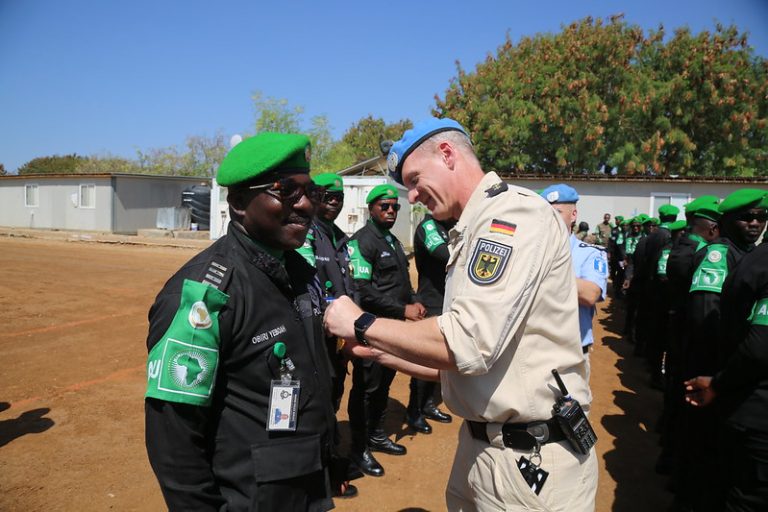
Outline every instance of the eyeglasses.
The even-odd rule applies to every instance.
[[[388,211],[390,207],[396,212],[400,210],[401,206],[399,203],[380,203],[379,205],[382,211]]]
[[[755,221],[764,222],[768,221],[768,211],[764,211],[758,212],[745,212],[737,216],[737,220],[748,223]]]
[[[319,202],[323,198],[325,191],[325,187],[319,186],[312,182],[302,184],[290,178],[283,178],[273,183],[247,187],[252,190],[263,190],[284,203],[295,204],[304,194],[311,201],[315,203]]]
[[[333,191],[333,192],[326,191],[322,199],[323,203],[329,203],[333,201],[342,202],[344,201],[344,192]]]

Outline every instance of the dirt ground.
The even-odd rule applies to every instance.
[[[143,404],[145,377],[147,310],[166,279],[200,248],[97,242],[90,238],[52,240],[0,235],[0,323],[0,353],[4,365],[0,376],[0,511],[155,511],[164,509],[164,502],[149,465],[144,447]],[[665,489],[666,480],[652,471],[659,450],[653,429],[661,404],[661,393],[650,388],[642,365],[618,333],[621,316],[608,301],[599,310],[591,382],[594,399],[591,419],[599,437],[600,480],[597,511],[631,511],[666,510],[672,497]],[[444,511],[444,492],[460,423],[435,424],[432,435],[412,435],[401,423],[408,397],[408,378],[399,374],[392,387],[388,420],[389,431],[408,448],[407,456],[376,455],[387,471],[383,478],[366,477],[355,481],[361,493],[355,499],[337,501],[337,510]],[[346,414],[340,416],[342,434],[348,438]]]

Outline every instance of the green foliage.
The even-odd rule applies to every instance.
[[[198,136],[190,136],[186,139],[184,149],[173,146],[145,151],[138,150],[138,167],[142,173],[151,174],[179,176],[190,176],[211,177],[215,175],[215,171],[227,152],[227,145],[223,134],[218,133],[212,137]]]
[[[79,162],[75,172],[82,173],[112,173],[133,174],[142,173],[142,170],[138,162],[120,157],[108,156],[91,156]]]
[[[353,160],[350,165],[354,163],[374,157],[381,154],[380,143],[385,140],[398,140],[402,135],[405,130],[412,128],[413,124],[409,119],[401,120],[392,124],[387,124],[382,118],[374,118],[371,114],[352,125],[342,137],[341,142],[346,144],[353,151]]]
[[[5,164],[0,163],[0,176],[3,176],[8,174],[8,173],[4,165]]]
[[[663,26],[647,34],[616,16],[604,21],[587,18],[563,28],[559,34],[541,34],[520,40],[515,46],[509,39],[470,74],[457,63],[457,73],[442,98],[436,96],[435,115],[453,117],[470,131],[485,170],[561,173],[597,172],[603,165],[614,166],[622,173],[726,175],[768,175],[768,60],[753,56],[746,37],[735,28],[717,25],[715,31],[692,35],[688,29],[680,29],[666,42]]]
[[[18,170],[18,175],[39,174],[65,174],[76,173],[78,166],[87,158],[74,154],[61,156],[57,155],[44,157],[40,157],[33,159],[21,166]]]
[[[287,99],[278,99],[270,97],[266,97],[259,91],[253,91],[251,98],[253,103],[255,114],[255,133],[267,132],[286,133],[300,133],[301,118],[303,114],[304,110],[303,106],[290,107]]]

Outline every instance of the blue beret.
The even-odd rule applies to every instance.
[[[422,143],[430,137],[438,133],[446,131],[458,131],[468,136],[466,130],[457,122],[449,118],[442,119],[430,118],[416,124],[412,129],[405,131],[401,139],[394,143],[390,149],[387,160],[388,168],[390,175],[394,181],[402,185],[402,167],[404,162],[408,155]]]
[[[560,203],[575,203],[579,200],[579,196],[576,190],[571,186],[564,184],[555,184],[547,187],[541,191],[540,195],[551,204]]]

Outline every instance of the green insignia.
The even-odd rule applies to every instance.
[[[316,267],[316,257],[314,248],[312,243],[315,239],[315,237],[312,229],[310,229],[308,233],[304,243],[300,248],[296,249],[297,252],[302,255],[307,262],[314,267]]]
[[[150,351],[147,366],[147,390],[145,396],[171,402],[176,402],[204,406],[210,405],[218,363],[219,336],[218,323],[218,313],[227,302],[229,297],[224,293],[200,282],[184,280],[179,307],[169,328],[162,338]]]
[[[423,224],[423,228],[425,232],[425,246],[429,253],[433,253],[439,246],[445,244],[446,242],[440,234],[434,220],[430,219]]]
[[[357,240],[351,240],[348,244],[348,252],[350,259],[350,264],[353,279],[361,279],[369,281],[372,279],[372,265],[363,257],[359,248],[359,244]]]
[[[689,292],[712,292],[721,293],[723,284],[728,274],[727,258],[726,258],[728,247],[723,244],[712,244],[707,247],[707,253],[694,274]]]
[[[749,320],[752,325],[757,325],[768,326],[768,298],[762,298],[756,302],[754,306],[751,314]]]
[[[669,249],[663,249],[660,257],[657,263],[657,275],[662,276],[667,276],[667,265],[671,250]]]
[[[512,247],[502,244],[481,238],[478,241],[469,264],[468,269],[470,279],[475,283],[481,285],[487,285],[496,282],[502,275],[512,253]]]

